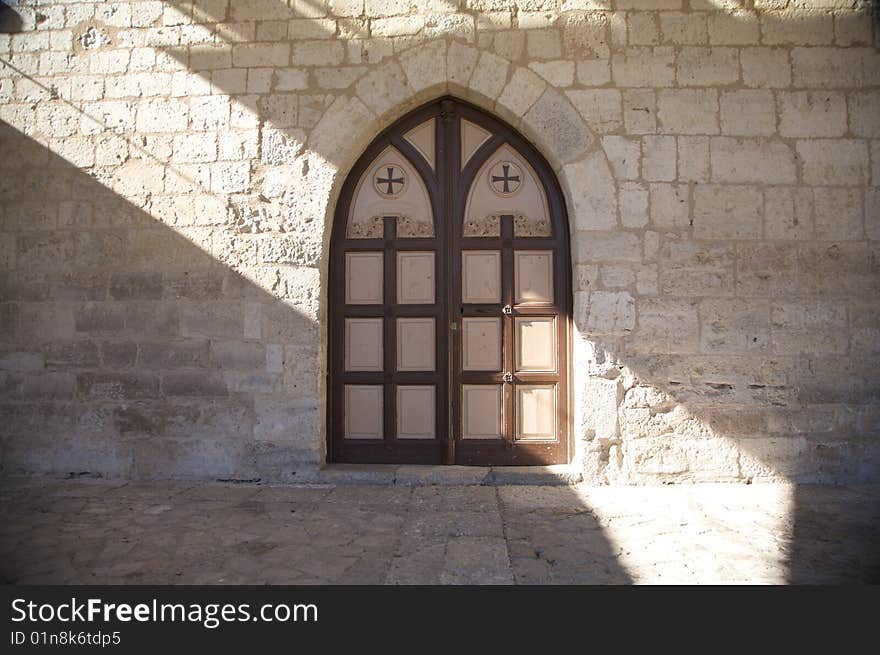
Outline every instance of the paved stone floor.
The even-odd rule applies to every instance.
[[[656,487],[308,485],[280,487],[241,484],[135,483],[82,480],[9,479],[0,481],[0,578],[11,583],[352,583],[356,584],[579,583],[842,583],[879,581],[880,491],[877,487],[816,487],[767,484],[670,486]]]

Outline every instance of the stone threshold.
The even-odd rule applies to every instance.
[[[349,484],[415,486],[444,485],[456,486],[479,485],[487,486],[520,485],[564,486],[576,484],[582,480],[582,472],[571,465],[474,467],[464,466],[428,465],[336,464],[325,465],[310,475],[308,480],[297,479],[297,482],[309,482],[324,484]]]

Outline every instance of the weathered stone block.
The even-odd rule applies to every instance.
[[[676,142],[674,137],[668,136],[644,136],[642,142],[642,177],[649,181],[673,181],[676,177]]]
[[[863,186],[868,184],[870,173],[867,147],[864,141],[852,139],[813,139],[797,141],[797,151],[803,167],[803,180],[806,184],[819,186],[824,185]]]
[[[843,94],[832,92],[815,92],[801,91],[799,92],[779,92],[777,96],[779,103],[780,118],[779,133],[785,137],[842,137],[847,131],[847,109]]]
[[[846,308],[843,303],[813,301],[799,302],[774,303],[771,312],[771,346],[774,352],[781,354],[844,354],[848,345]]]
[[[679,85],[686,86],[706,86],[730,84],[739,80],[739,61],[737,48],[715,47],[709,48],[690,46],[685,46],[681,50],[677,60],[676,78]],[[654,83],[649,86],[661,86]]]
[[[734,272],[735,252],[733,246],[725,245],[711,245],[688,241],[668,241],[662,249],[659,258],[659,284],[661,293],[673,296],[696,296],[731,295],[734,290]]]
[[[130,400],[134,399],[155,398],[159,396],[159,382],[158,377],[150,373],[136,372],[117,373],[103,372],[97,373],[88,372],[77,374],[76,379],[77,393],[81,398],[98,399]]]
[[[758,139],[738,139],[726,137],[718,137],[710,140],[710,146],[713,181],[731,183],[764,183],[777,184],[794,183],[797,179],[794,154],[788,145],[779,141]]]
[[[721,130],[723,134],[738,136],[770,136],[776,133],[776,109],[772,92],[763,90],[746,90],[723,92],[720,99],[721,119]]]
[[[766,350],[769,344],[770,322],[770,303],[762,300],[726,299],[722,300],[711,299],[703,301],[700,305],[701,329],[701,352],[722,354],[760,352]]]
[[[670,229],[674,230],[688,227],[690,223],[690,203],[688,186],[659,183],[652,183],[650,187],[651,219],[652,226],[658,229]]]
[[[587,334],[626,334],[632,331],[635,324],[635,309],[633,297],[627,292],[594,291],[590,295],[588,304],[585,308],[585,315],[578,323],[579,330]]]
[[[694,189],[694,237],[702,239],[757,239],[761,237],[762,225],[763,195],[759,189],[751,186],[731,186],[703,185]]]
[[[678,89],[674,90],[659,90],[658,95],[658,116],[661,128],[665,133],[680,134],[715,134],[719,133],[718,120],[718,92],[713,89]]]
[[[785,297],[797,294],[800,288],[800,278],[798,262],[798,250],[796,244],[773,244],[765,243],[738,247],[736,266],[736,289],[739,296]]]
[[[699,322],[696,302],[686,300],[643,298],[637,300],[637,327],[627,341],[629,347],[635,353],[680,353],[697,352],[699,348]]]
[[[228,395],[227,388],[223,379],[219,374],[212,372],[175,372],[162,374],[162,391],[165,395],[172,396],[195,397],[211,397]]]

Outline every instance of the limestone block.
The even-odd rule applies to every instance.
[[[252,68],[257,67],[284,67],[289,65],[291,60],[290,43],[242,43],[233,45],[232,54],[232,63],[234,67]],[[335,49],[322,46],[335,45],[340,48],[339,44],[330,44],[320,41],[297,43],[293,61],[294,65],[306,65],[310,63],[331,63],[321,59],[317,53],[325,54]],[[305,61],[309,57],[319,57],[319,61]]]
[[[648,224],[648,191],[645,185],[635,182],[631,182],[620,185],[619,200],[620,214],[621,222],[624,227],[633,228],[642,227]]]
[[[563,171],[570,190],[573,209],[572,223],[575,230],[599,230],[612,228],[617,225],[617,211],[614,182],[607,164],[601,152],[595,151],[577,163],[566,165]]]
[[[349,17],[361,16],[364,12],[364,0],[328,0],[327,4],[331,13],[336,16]]]
[[[871,43],[872,23],[871,17],[865,12],[855,11],[857,12],[847,12],[835,13],[834,18],[834,22],[835,44],[839,46],[868,45]]]
[[[632,89],[623,91],[623,110],[626,133],[630,135],[643,134],[650,134],[656,132],[656,103],[655,92],[650,89]]]
[[[735,252],[734,247],[729,245],[712,245],[690,241],[670,241],[661,248],[659,259],[659,285],[661,293],[674,296],[726,296],[734,293],[734,274]]]
[[[457,84],[463,87],[467,84],[472,75],[480,55],[480,52],[476,48],[453,41],[448,48],[447,57],[447,74],[450,84]]]
[[[617,412],[622,393],[620,382],[616,380],[608,380],[596,378],[591,378],[586,383],[580,395],[580,410],[581,432],[591,431],[597,439],[613,439],[618,438],[619,432]]]
[[[750,45],[757,44],[759,40],[759,29],[758,14],[748,11],[736,11],[732,12],[718,11],[709,15],[708,22],[709,42],[713,45]]]
[[[677,137],[677,154],[678,180],[685,182],[708,182],[710,173],[709,141],[708,137],[696,136],[682,137]]]
[[[663,12],[659,14],[662,39],[664,43],[670,43],[680,45],[697,45],[706,43],[708,39],[707,17],[702,13]]]
[[[581,57],[588,59],[597,58],[603,60],[607,60],[610,54],[609,43],[609,22],[608,15],[602,12],[574,12],[561,15],[561,20],[563,44],[568,56]],[[524,27],[520,20],[520,28]]]
[[[343,62],[345,55],[345,48],[341,42],[333,40],[314,40],[294,43],[290,61],[294,66],[331,65],[339,65]],[[276,64],[255,62],[247,65],[251,66],[272,65],[287,65],[286,60]],[[276,55],[280,60],[284,59],[283,52],[279,50]]]
[[[759,189],[752,186],[733,186],[701,185],[694,189],[694,237],[702,239],[757,239],[761,237],[762,225],[763,195]]]
[[[544,147],[550,152],[554,153],[560,162],[570,162],[579,158],[592,142],[592,135],[573,107],[563,95],[553,89],[548,88],[526,114],[522,122]]]
[[[664,133],[679,134],[717,134],[719,130],[718,125],[718,93],[712,89],[697,89],[666,90],[658,91],[658,118],[660,122],[660,127]]]
[[[586,308],[586,314],[579,323],[578,327],[584,334],[610,334],[623,335],[631,332],[635,325],[635,304],[631,295],[627,292],[594,291],[590,295],[589,302]]]
[[[681,49],[677,62],[676,79],[679,85],[686,86],[702,86],[723,85],[736,82],[739,78],[739,64],[738,49],[726,47],[714,47],[710,48],[691,46],[686,46]]]
[[[651,208],[650,213],[652,226],[657,229],[672,230],[685,228],[690,225],[690,207],[689,190],[687,186],[661,183],[651,183],[650,188],[650,196]]]
[[[677,434],[630,441],[623,446],[624,466],[639,478],[643,477],[656,478],[680,477],[690,480],[732,480],[740,478],[739,456],[737,448],[725,439],[689,439]]]
[[[645,136],[642,140],[642,177],[649,181],[673,181],[676,177],[676,141],[674,136]]]
[[[415,49],[409,53],[402,54],[400,59],[409,87],[415,91],[419,91],[444,83],[446,79],[446,43],[442,41],[437,41],[423,47]]]
[[[567,94],[578,111],[593,131],[602,134],[619,130],[623,121],[621,99],[621,92],[615,89],[593,89],[587,90],[568,91]]]
[[[791,52],[793,80],[795,86],[809,88],[837,88],[858,86],[863,83],[865,71],[863,67],[866,53],[861,48],[794,47]]]
[[[765,237],[772,239],[787,239],[804,240],[813,238],[814,230],[813,207],[813,189],[806,187],[772,187],[765,190]]]
[[[142,342],[136,345],[137,365],[139,369],[150,370],[163,370],[179,368],[203,368],[209,364],[209,341],[202,339],[187,339],[180,341],[150,341]],[[102,345],[102,356],[106,357],[105,349]]]
[[[266,347],[261,343],[242,341],[227,341],[211,340],[210,345],[210,358],[212,363],[222,369],[244,370],[251,369],[264,369],[266,362]]]
[[[780,141],[760,139],[738,139],[727,137],[715,137],[710,140],[710,147],[713,181],[732,183],[763,183],[778,184],[793,183],[797,180],[794,154],[788,145]]]
[[[493,100],[498,97],[506,84],[509,66],[508,62],[502,58],[489,52],[482,52],[470,78],[469,86],[472,90]]]
[[[562,43],[560,33],[554,29],[539,30],[529,30],[526,35],[526,48],[528,56],[530,60],[557,59],[562,56]]]
[[[826,45],[831,43],[833,39],[833,13],[820,11],[806,11],[802,9],[777,12],[764,12],[760,14],[762,42],[767,45]]]
[[[843,94],[834,92],[816,92],[803,91],[799,92],[778,92],[780,118],[779,133],[785,137],[842,137],[847,131],[847,114],[846,103]]]
[[[193,397],[209,397],[226,396],[228,392],[226,383],[221,375],[215,372],[197,371],[199,372],[182,371],[180,372],[169,372],[162,375],[161,385],[163,393],[168,396]]]
[[[637,235],[621,232],[587,232],[578,234],[576,240],[576,262],[581,263],[608,262],[641,262],[641,242]]]
[[[522,116],[540,97],[547,85],[537,74],[525,68],[519,67],[514,70],[513,74],[498,99],[498,103],[518,116]]]
[[[591,87],[601,86],[610,82],[611,78],[610,62],[606,59],[585,59],[577,62],[577,81],[584,86]]]
[[[870,138],[880,138],[880,91],[865,91],[851,94],[849,98],[850,128],[854,135]]]
[[[761,352],[768,348],[770,327],[770,303],[764,300],[728,299],[707,299],[700,303],[701,333],[701,351],[710,354],[723,354]]]
[[[217,135],[214,133],[198,133],[194,134],[182,134],[174,136],[173,147],[173,160],[186,163],[215,161],[217,157]]]
[[[867,146],[864,141],[852,139],[814,139],[798,141],[796,146],[803,168],[803,181],[809,185],[825,185],[864,186],[868,184],[870,175]]]
[[[632,46],[647,45],[658,45],[660,42],[660,30],[656,15],[652,13],[633,13],[628,16],[627,33],[628,45]]]
[[[848,188],[814,187],[815,235],[817,239],[830,241],[851,240],[860,240],[865,238],[863,215],[862,193],[860,189]]]
[[[190,99],[189,122],[190,128],[197,131],[222,130],[227,128],[230,123],[230,101],[228,96],[217,95]],[[139,119],[141,113],[139,109],[138,115]]]
[[[601,138],[602,146],[613,172],[615,179],[622,180],[631,180],[639,177],[641,146],[640,141],[621,136],[609,135]]]
[[[529,67],[553,86],[558,88],[571,86],[574,82],[575,72],[575,62],[566,60],[554,60],[556,61],[536,62],[530,62]]]
[[[722,93],[720,98],[721,120],[721,130],[723,134],[738,136],[772,136],[776,131],[776,110],[773,95],[770,91],[760,90],[740,90]]]
[[[845,354],[848,345],[846,308],[843,303],[815,301],[776,303],[772,306],[771,321],[771,345],[775,353],[784,354]]]
[[[626,288],[632,285],[636,279],[636,274],[632,267],[615,265],[606,265],[601,268],[601,273],[602,285],[607,288]]]
[[[743,48],[740,53],[743,81],[746,86],[760,88],[784,88],[791,85],[791,68],[788,51],[780,48],[758,47],[752,48]]]
[[[612,58],[612,76],[615,84],[621,87],[665,87],[672,86],[675,77],[674,60],[674,53],[671,47],[662,46],[660,47],[639,47],[629,48],[621,53],[613,53]]]
[[[155,398],[159,397],[159,378],[154,373],[134,372],[105,372],[95,373],[89,372],[76,374],[76,381],[77,393],[81,398],[96,399],[133,400]]]
[[[796,244],[782,244],[762,243],[738,247],[736,265],[736,286],[737,294],[742,296],[787,297],[797,294],[800,289],[800,278],[798,249]]]
[[[637,317],[637,327],[627,341],[629,348],[636,353],[696,353],[699,348],[699,323],[697,305],[695,301],[661,298],[641,298],[636,301]]]
[[[865,230],[867,238],[874,241],[880,241],[880,188],[870,188],[865,190]]]

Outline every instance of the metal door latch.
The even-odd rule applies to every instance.
[[[505,305],[502,309],[503,314],[508,315],[512,315],[513,311],[511,305]]]
[[[503,381],[508,384],[509,384],[513,382],[513,374],[510,372],[505,372],[502,377]]]

